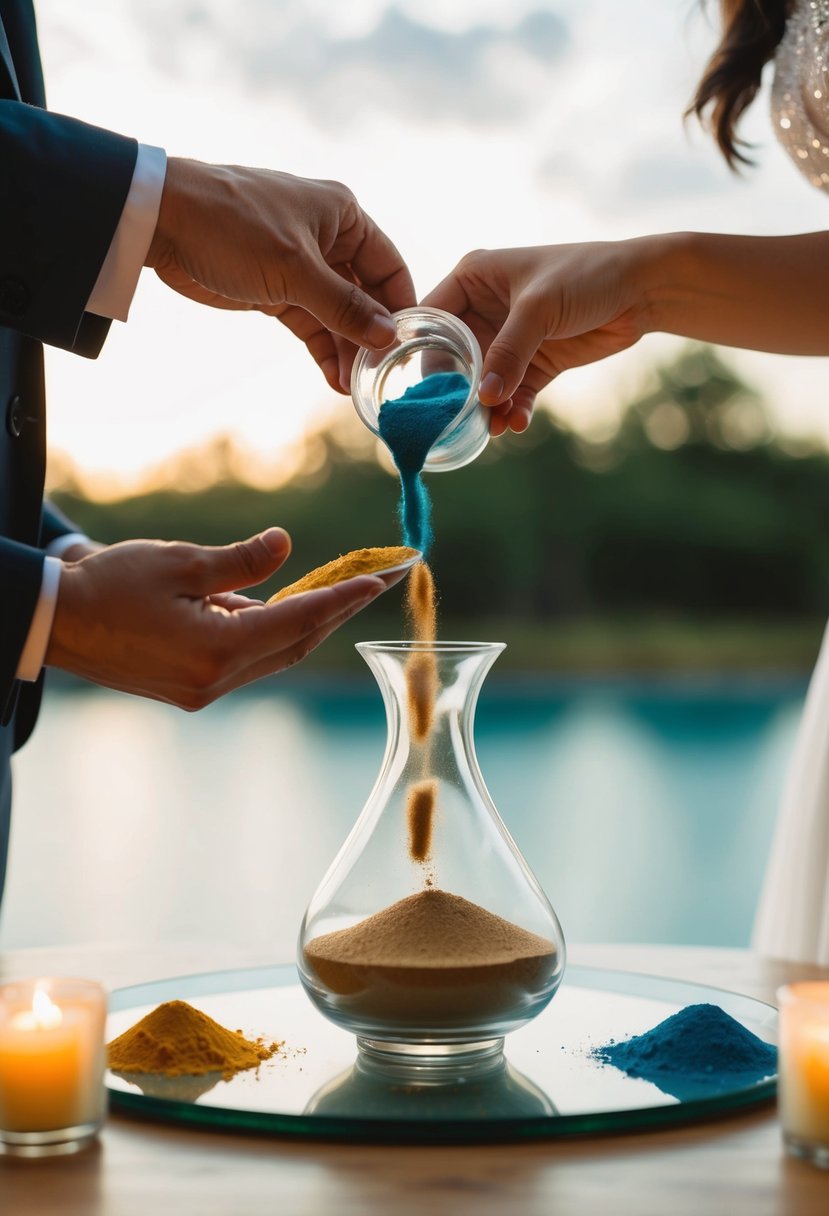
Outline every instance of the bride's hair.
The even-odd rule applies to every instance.
[[[736,136],[736,127],[743,113],[752,103],[760,87],[763,67],[773,56],[776,48],[783,36],[787,17],[792,8],[793,0],[720,0],[722,35],[719,44],[708,62],[686,114],[695,115],[712,134],[731,169],[753,163],[744,150],[750,145]]]

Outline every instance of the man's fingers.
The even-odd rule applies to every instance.
[[[208,597],[211,604],[229,611],[246,610],[263,607],[262,601],[234,592],[220,592],[212,594]]]
[[[384,582],[375,575],[359,575],[330,586],[289,596],[265,607],[264,612],[269,615],[269,623],[273,630],[273,641],[279,641],[281,648],[291,647],[306,636],[315,632],[343,614],[352,614],[369,603],[386,589]],[[261,618],[254,624],[257,630],[262,630],[265,623]]]
[[[395,336],[395,325],[386,308],[355,284],[344,279],[320,260],[315,270],[310,270],[302,286],[302,303],[326,328],[358,345],[380,350],[390,345]]]
[[[330,620],[316,630],[306,635],[291,647],[281,652],[278,658],[278,666],[271,667],[273,672],[284,670],[300,662],[305,658],[334,632],[370,603],[370,599],[351,608],[346,612]]]
[[[410,272],[400,252],[389,238],[364,211],[362,215],[365,222],[365,233],[357,249],[344,254],[343,260],[347,262],[353,277],[392,313],[416,304],[415,290]]]
[[[261,583],[279,568],[290,553],[291,543],[288,535],[282,528],[272,528],[247,540],[221,547],[189,546],[188,561],[182,588],[193,597],[210,596],[220,592],[229,592]]]
[[[292,333],[302,341],[322,372],[328,384],[334,391],[342,392],[340,381],[338,346],[339,340],[316,317],[306,310],[294,305],[287,305],[278,309],[274,307],[261,310],[267,315],[274,316]]]
[[[334,631],[364,608],[386,589],[382,581],[374,576],[361,575],[332,586],[291,596],[272,605],[266,605],[257,613],[243,613],[241,623],[246,640],[238,643],[243,654],[247,641],[248,661],[244,666],[233,668],[212,694],[218,696],[259,678],[276,673],[300,661]]]
[[[352,343],[338,337],[334,340],[337,353],[337,389],[346,395],[351,392],[351,377],[356,356],[359,348]]]

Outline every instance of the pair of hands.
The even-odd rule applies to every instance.
[[[276,527],[246,541],[220,548],[137,540],[103,549],[78,547],[66,554],[46,661],[104,685],[196,710],[229,690],[296,663],[394,581],[365,575],[271,605],[238,594],[239,589],[261,583],[276,571],[291,551],[288,535]],[[220,308],[257,310],[277,318],[304,342],[332,388],[347,393],[353,360],[360,345],[383,350],[395,337],[391,313],[416,303],[412,278],[398,250],[343,185],[269,171],[170,159],[157,227],[146,261],[168,286],[200,303]],[[640,336],[641,317],[617,246],[591,245],[475,252],[466,256],[423,302],[459,315],[473,330],[485,355],[480,400],[492,408],[491,432],[523,431],[529,423],[536,394],[560,372],[625,348]]]
[[[269,578],[290,554],[290,539],[282,529],[274,528],[232,546],[215,547],[141,540],[111,546],[77,545],[66,552],[45,662],[106,686],[195,710],[235,688],[298,663],[327,636],[401,577],[361,576],[270,605],[237,593]],[[343,186],[333,182],[308,181],[280,173],[170,159],[157,226],[146,261],[170,287],[200,303],[227,309],[255,309],[278,318],[306,345],[332,387],[344,390],[358,345],[382,349],[393,340],[395,329],[390,313],[415,302],[411,277],[399,253]]]
[[[306,179],[272,171],[170,159],[157,227],[147,261],[169,287],[203,304],[230,309],[254,309],[277,318],[304,342],[332,388],[348,393],[352,363],[360,345],[383,350],[395,337],[391,313],[417,303],[411,276],[401,254],[344,185]],[[422,302],[460,316],[474,332],[485,356],[480,400],[493,409],[492,434],[527,429],[536,394],[562,371],[622,350],[641,337],[643,305],[624,252],[633,242],[471,252]]]

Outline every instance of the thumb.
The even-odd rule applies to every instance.
[[[316,317],[328,330],[358,345],[380,350],[390,345],[396,336],[395,322],[385,308],[355,284],[347,280],[323,263],[318,263],[316,271],[303,285],[302,306]]]
[[[543,317],[537,301],[524,303],[519,300],[510,312],[503,326],[489,347],[483,365],[479,396],[483,405],[494,406],[509,400],[521,384],[531,361],[548,335]]]
[[[273,527],[247,540],[223,546],[196,548],[197,558],[188,572],[187,591],[191,595],[204,596],[225,591],[233,591],[261,583],[280,567],[291,551],[290,537],[282,528]]]

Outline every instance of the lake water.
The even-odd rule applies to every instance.
[[[195,714],[81,685],[49,691],[36,734],[15,760],[16,793],[9,875],[0,925],[0,946],[7,948],[79,942],[211,941],[273,947],[274,959],[290,959],[304,907],[358,814],[380,768],[386,729],[379,694],[369,673],[347,685],[299,679],[262,683]],[[805,691],[803,681],[711,679],[677,682],[500,682],[491,675],[481,695],[475,736],[481,769],[499,811],[547,892],[569,940],[747,945],[782,781]]]

